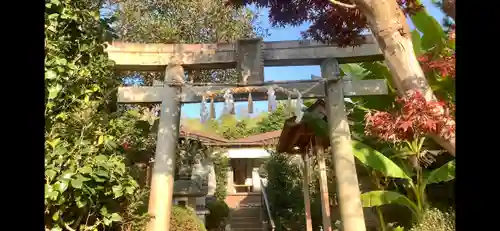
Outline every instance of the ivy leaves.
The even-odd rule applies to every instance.
[[[91,6],[92,1],[72,1],[46,0],[45,23],[45,53],[46,120],[45,133],[45,225],[48,230],[99,230],[122,221],[122,210],[138,191],[138,185],[125,165],[123,150],[118,144],[127,133],[135,132],[135,127],[125,127],[133,118],[124,118],[107,112],[106,100],[108,96],[120,83],[113,76],[113,68],[104,51],[104,32],[108,27],[103,27],[102,21],[99,17],[99,7]]]
[[[124,201],[128,197],[133,195],[138,187],[137,183],[130,175],[124,163],[124,158],[119,155],[113,155],[109,156],[100,154],[96,154],[88,151],[94,149],[98,152],[105,153],[107,148],[104,144],[94,147],[92,142],[80,142],[85,145],[79,145],[73,148],[64,140],[58,138],[47,141],[48,147],[46,155],[45,174],[45,205],[51,209],[45,213],[50,216],[55,223],[59,223],[61,215],[70,214],[79,210],[84,211],[100,210],[98,222],[92,225],[96,227],[100,225],[108,226],[121,220],[121,216],[117,213],[116,206],[116,202]],[[107,213],[109,207],[115,207],[112,212]],[[75,222],[74,220],[65,220],[70,223]]]

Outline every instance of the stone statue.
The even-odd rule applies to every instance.
[[[200,158],[199,157],[195,157],[194,163],[192,167],[191,178],[191,180],[197,184],[200,189],[202,189],[206,188],[207,182],[207,174],[208,172],[204,165],[202,163]]]
[[[205,204],[204,200],[207,194],[207,187],[200,187],[204,184],[199,181],[203,178],[200,175],[200,169],[193,166],[193,169],[190,174],[191,168],[185,167],[181,167],[179,170],[180,179],[174,182],[174,191],[173,195],[174,197],[174,201],[187,201],[187,204],[194,209],[195,209],[200,205],[204,206]]]
[[[215,169],[214,165],[212,161],[207,159],[207,160],[204,161],[204,165],[205,165],[208,172],[207,173],[207,178],[208,196],[214,196],[216,188],[216,176]]]
[[[215,192],[216,186],[216,177],[214,165],[212,161],[208,159],[203,160],[203,161],[199,158],[197,158],[192,168],[191,180],[195,181],[201,189],[206,190],[208,196],[213,196]]]

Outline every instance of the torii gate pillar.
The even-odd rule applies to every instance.
[[[171,82],[176,77],[172,75],[183,75],[178,77],[184,78],[183,69],[180,65],[168,65],[166,69],[163,90],[161,107],[157,138],[155,160],[151,181],[151,185],[148,211],[150,215],[154,216],[147,226],[147,231],[157,231],[161,230],[168,231],[170,227],[170,220],[171,214],[175,166],[176,151],[179,133],[179,129],[181,109],[181,104],[178,91],[181,89],[175,86],[171,86],[166,82]]]
[[[351,135],[346,114],[342,81],[327,81],[326,88],[326,94],[327,112],[330,142],[335,172],[340,211],[340,216],[342,223],[343,231],[366,231],[366,228],[360,196],[360,192],[350,135]],[[340,76],[340,68],[337,60],[333,59],[325,59],[321,65],[322,78],[334,78]]]

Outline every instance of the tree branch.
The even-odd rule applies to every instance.
[[[358,7],[354,4],[349,4],[340,2],[336,0],[331,0],[329,1],[333,3],[333,4],[348,8],[355,8]]]
[[[65,223],[63,223],[65,228],[68,230],[72,231],[76,231],[76,230],[72,228],[68,225]]]
[[[62,218],[61,216],[60,218],[60,224],[62,224],[67,230],[72,231],[77,231],[71,227],[67,224],[66,223]]]
[[[456,151],[455,144],[455,139],[446,139],[443,137],[437,134],[429,134],[429,138],[430,137],[438,144],[443,148],[448,151],[451,155],[455,157],[456,156],[455,151]]]

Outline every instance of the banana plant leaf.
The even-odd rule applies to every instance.
[[[402,169],[395,163],[383,154],[367,145],[353,139],[352,143],[354,156],[363,164],[373,169],[381,172],[387,177],[399,178],[411,180],[411,178],[407,175],[403,169]]]
[[[361,194],[361,199],[363,207],[375,207],[390,204],[397,204],[402,205],[408,208],[417,216],[419,215],[418,210],[419,212],[417,205],[404,195],[393,191],[378,190],[376,191],[372,191]]]
[[[425,185],[436,183],[446,182],[454,179],[455,177],[455,171],[456,167],[455,164],[455,160],[451,160],[442,166],[437,169],[434,170],[429,173],[424,175],[424,181]]]
[[[358,105],[362,105],[366,108],[379,110],[383,110],[387,109],[391,107],[395,99],[395,90],[391,85],[391,75],[389,70],[386,65],[382,62],[364,62],[366,63],[356,64],[342,65],[341,70],[345,73],[351,75],[355,79],[386,79],[388,86],[389,90],[389,94],[385,95],[377,96],[367,96],[351,97],[351,100]]]
[[[432,50],[436,53],[440,53],[444,49],[446,45],[446,36],[444,31],[440,23],[424,9],[416,13],[415,15],[411,16],[412,23],[414,24],[418,31],[422,32],[423,34],[420,41],[423,50]]]
[[[415,54],[417,57],[421,55],[422,54],[421,41],[421,37],[419,31],[415,30],[411,31],[412,37],[413,46]]]
[[[352,80],[361,80],[365,78],[368,73],[365,69],[358,64],[340,64],[341,74],[346,75],[352,77]]]

